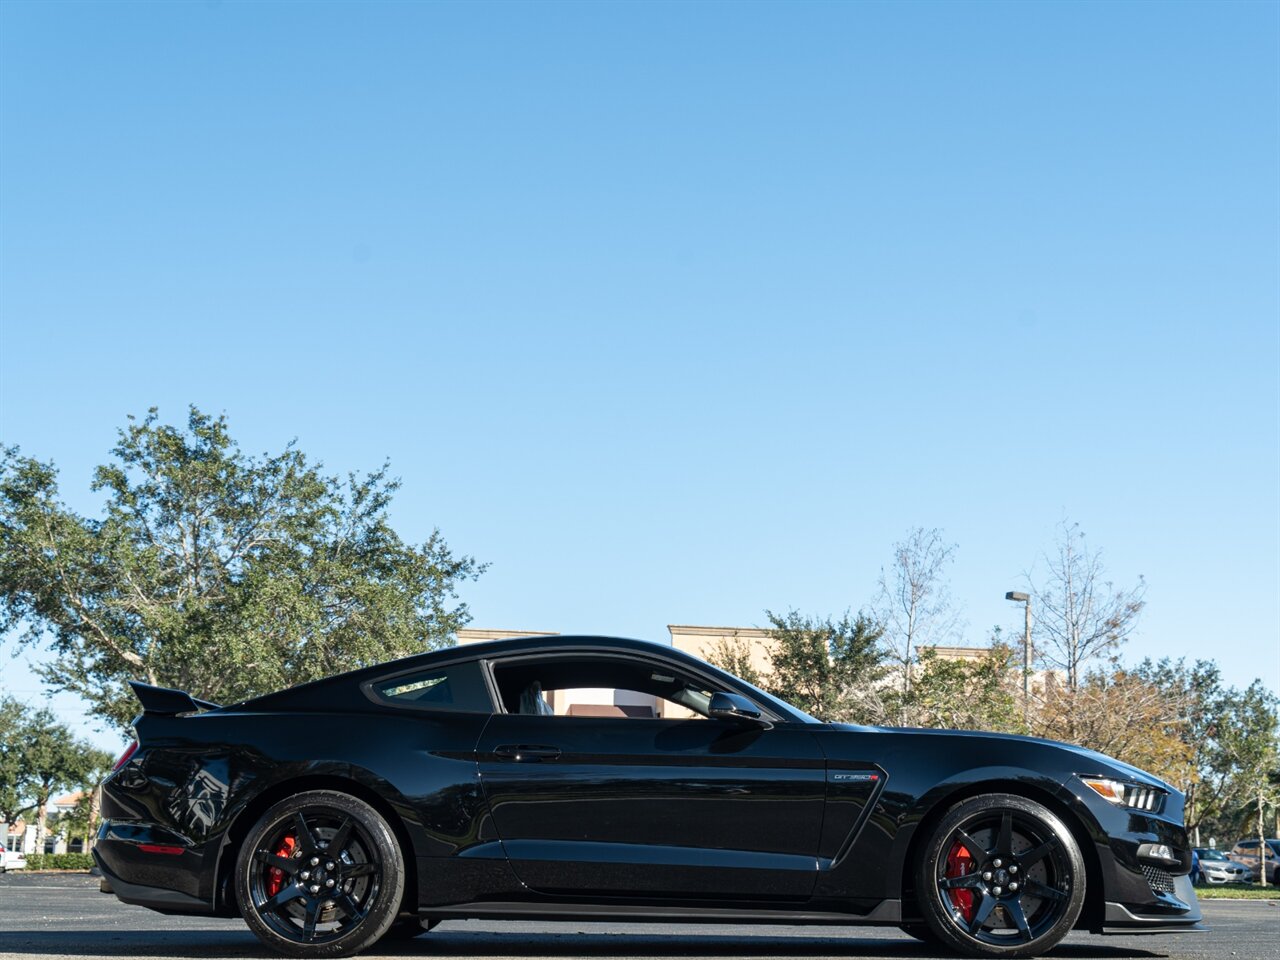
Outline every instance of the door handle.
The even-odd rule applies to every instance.
[[[560,757],[561,751],[558,747],[541,745],[500,745],[494,749],[494,755],[500,759],[518,762],[540,762],[544,760],[552,760]]]

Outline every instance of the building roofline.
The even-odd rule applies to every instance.
[[[668,630],[672,635],[677,632],[690,635],[711,636],[729,636],[734,635],[764,637],[771,635],[768,629],[752,627],[708,626],[673,624],[668,624]]]

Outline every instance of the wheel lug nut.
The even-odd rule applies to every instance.
[[[306,880],[310,878],[310,871],[301,871],[299,875],[302,880]]]
[[[1018,890],[1018,883],[1015,881],[1009,883],[1009,887],[1008,887],[1011,892]]]
[[[325,880],[325,887],[332,887],[335,885],[335,881],[331,878]]]
[[[311,857],[309,862],[311,866],[317,866],[320,862],[319,857]]]
[[[1002,895],[1002,888],[999,886],[995,886],[993,889],[993,893],[997,896]]]
[[[1018,872],[1018,868],[1016,864],[1014,865],[1010,865],[1008,869],[1011,874],[1015,874]]]
[[[999,859],[995,859],[991,864],[997,869],[1001,867],[1003,862]]]
[[[993,874],[989,871],[985,871],[982,875],[982,879],[986,881],[991,881]]]
[[[314,884],[309,887],[311,894],[318,894],[320,887],[318,884]]]

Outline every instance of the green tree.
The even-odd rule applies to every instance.
[[[79,782],[68,786],[80,793],[73,808],[59,815],[55,829],[69,844],[77,839],[83,839],[85,852],[92,848],[100,817],[100,784],[110,772],[114,761],[112,755],[104,751],[88,748],[85,755],[84,774]]]
[[[1013,648],[999,640],[998,634],[989,648],[979,659],[968,660],[939,657],[933,648],[925,648],[919,653],[913,666],[913,680],[906,702],[896,711],[914,725],[935,728],[1023,732],[1021,714],[1020,663]]]
[[[883,721],[884,712],[879,689],[886,671],[885,652],[881,644],[883,631],[875,621],[860,613],[852,619],[847,612],[841,619],[806,617],[793,610],[782,616],[766,610],[774,646],[770,656],[770,669],[762,684],[769,692],[824,720],[858,723],[874,723]]]
[[[41,849],[46,832],[48,804],[56,793],[88,786],[95,775],[110,758],[84,741],[76,738],[68,726],[59,722],[48,707],[31,712],[18,733],[23,739],[22,755],[29,777],[26,795],[35,811],[37,849]]]
[[[1267,835],[1266,811],[1280,803],[1280,792],[1277,787],[1277,772],[1280,768],[1280,745],[1277,740],[1280,729],[1280,715],[1276,697],[1259,680],[1255,680],[1237,699],[1229,715],[1223,715],[1217,734],[1217,747],[1225,763],[1232,769],[1231,790],[1243,808],[1250,811],[1249,821],[1254,835],[1263,841]],[[1262,843],[1263,868],[1259,878],[1264,885],[1274,869],[1274,862],[1266,862],[1268,848]]]
[[[484,569],[471,556],[454,556],[437,529],[420,547],[405,543],[391,528],[386,514],[399,482],[388,477],[386,465],[365,477],[330,478],[291,444],[277,455],[249,456],[231,439],[224,417],[210,417],[192,406],[183,429],[161,423],[155,410],[120,431],[111,462],[98,468],[92,487],[107,497],[101,520],[77,515],[59,499],[55,467],[6,449],[0,464],[0,630],[21,629],[24,642],[50,641],[57,656],[42,673],[54,688],[76,692],[109,722],[124,728],[137,710],[124,683],[131,678],[181,688],[213,701],[233,701],[361,665],[447,645],[470,617],[455,588]]]
[[[29,721],[27,708],[20,701],[8,696],[0,697],[0,825],[12,823],[28,808],[27,791],[30,778],[30,772],[24,758],[25,740],[25,726]]]
[[[723,670],[760,688],[765,682],[764,675],[757,668],[753,659],[751,644],[744,638],[735,635],[729,638],[722,638],[716,642],[707,658],[709,662]]]
[[[1231,805],[1230,783],[1232,775],[1231,766],[1217,746],[1217,735],[1224,722],[1230,723],[1237,691],[1222,688],[1220,670],[1213,661],[1198,660],[1189,666],[1183,658],[1176,661],[1166,658],[1159,661],[1145,660],[1134,669],[1134,674],[1160,691],[1177,715],[1177,722],[1172,728],[1185,745],[1186,763],[1166,770],[1167,779],[1185,794],[1185,823],[1195,843],[1199,846],[1202,825],[1218,820]]]

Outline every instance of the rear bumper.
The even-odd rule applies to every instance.
[[[164,913],[190,915],[207,915],[213,913],[210,905],[196,897],[171,889],[132,883],[121,878],[112,872],[95,848],[93,852],[94,859],[102,873],[101,892],[114,894],[120,901],[127,904],[143,906]]]
[[[93,856],[110,888],[123,902],[145,906],[164,912],[208,915],[214,913],[213,880],[216,863],[207,847],[198,845],[166,828],[145,822],[105,820],[100,827]]]

